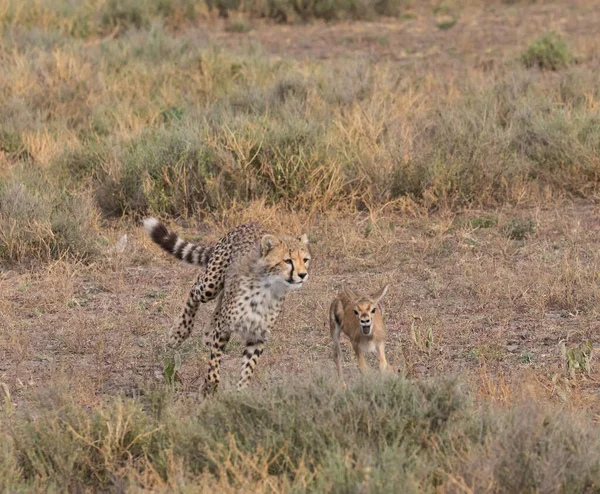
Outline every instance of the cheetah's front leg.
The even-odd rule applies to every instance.
[[[220,382],[220,367],[223,351],[230,338],[230,334],[222,331],[222,326],[216,315],[217,323],[212,334],[212,341],[208,372],[202,391],[203,396],[205,397],[215,392]]]
[[[259,358],[263,352],[264,348],[264,341],[251,341],[246,344],[243,355],[243,361],[241,375],[240,379],[237,385],[237,391],[241,390],[247,387],[250,380],[255,370]]]

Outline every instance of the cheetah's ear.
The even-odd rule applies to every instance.
[[[274,247],[280,243],[279,239],[273,235],[264,235],[261,240],[261,255],[263,256],[270,252]]]
[[[309,239],[307,235],[308,234],[303,234],[299,237],[299,241],[306,245],[310,244],[309,243]]]
[[[374,300],[375,305],[377,305],[380,301],[386,294],[389,286],[387,283],[386,285],[382,287],[379,291],[372,296]]]

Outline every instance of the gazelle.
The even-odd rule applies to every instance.
[[[385,344],[386,332],[380,302],[387,292],[389,285],[385,285],[376,293],[372,295],[361,293],[356,293],[344,287],[342,292],[333,301],[330,308],[330,331],[334,347],[334,359],[339,377],[343,380],[340,341],[340,333],[343,332],[350,340],[358,361],[359,368],[362,373],[366,368],[363,353],[368,352],[377,352],[379,358],[381,371],[391,370],[385,356]]]

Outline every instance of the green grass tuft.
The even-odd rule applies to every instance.
[[[547,70],[557,70],[565,67],[571,62],[571,56],[567,44],[560,36],[555,33],[548,33],[537,40],[529,46],[522,56],[522,61],[527,68],[536,67]]]
[[[506,237],[512,240],[523,240],[534,235],[536,231],[536,224],[533,220],[529,219],[512,219],[501,229]]]

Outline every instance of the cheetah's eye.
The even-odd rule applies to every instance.
[[[290,259],[285,259],[285,262],[290,265],[293,265],[293,261]]]
[[[373,308],[371,311],[372,315],[373,314],[376,312],[376,308]]]
[[[309,262],[311,260],[308,258],[304,258],[303,261],[305,264]]]
[[[358,310],[355,309],[354,311],[355,315],[357,315],[358,317],[359,313]]]

